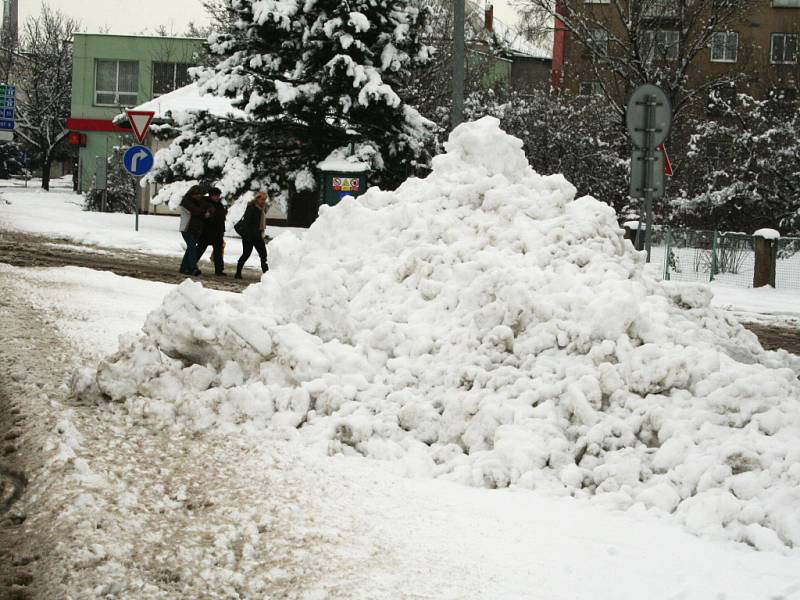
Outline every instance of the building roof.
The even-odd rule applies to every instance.
[[[495,16],[493,16],[493,34],[499,44],[506,50],[509,55],[523,57],[545,59],[552,59],[552,48],[550,44],[546,47],[530,42],[517,28],[510,26]],[[481,3],[474,0],[468,0],[466,4],[466,19],[471,22],[474,28],[487,36],[491,33],[485,30],[485,10]]]
[[[131,109],[137,111],[154,111],[153,121],[161,121],[178,120],[183,115],[190,113],[206,112],[219,117],[228,117],[236,119],[246,118],[246,113],[232,105],[232,99],[221,97],[208,93],[202,95],[195,82],[166,94],[157,97]],[[127,116],[123,113],[114,119],[115,123],[122,124],[127,122]]]
[[[169,40],[184,40],[201,42],[205,42],[207,39],[200,37],[196,37],[174,36],[166,37],[162,35],[152,34],[123,34],[113,33],[91,32],[75,31],[72,36],[93,36],[98,37],[129,38],[143,38]]]

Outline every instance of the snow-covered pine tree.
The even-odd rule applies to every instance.
[[[419,32],[424,25],[425,13],[414,0],[226,0],[236,17],[236,32],[210,35],[209,47],[220,59],[215,67],[197,69],[197,82],[203,92],[232,98],[236,107],[244,110],[245,118],[222,118],[206,113],[189,116],[171,147],[159,153],[150,181],[180,184],[163,188],[159,200],[174,198],[191,181],[215,182],[226,194],[239,195],[252,189],[268,189],[281,194],[291,187],[302,190],[314,185],[313,167],[336,150],[369,161],[374,171],[371,181],[392,187],[428,163],[432,125],[398,95],[404,75],[429,61],[429,48],[420,42]]]

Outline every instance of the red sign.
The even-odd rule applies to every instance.
[[[659,150],[664,154],[665,175],[670,177],[673,176],[673,172],[669,158],[664,144],[659,145]]]
[[[67,121],[66,127],[71,130],[92,131],[97,131],[121,133],[123,134],[129,132],[129,130],[115,125],[111,120],[99,119],[94,119],[74,118],[70,117]]]
[[[81,133],[76,131],[70,131],[67,136],[67,140],[69,145],[84,147],[86,146],[87,138],[86,134]]]
[[[334,191],[353,192],[359,192],[360,183],[359,178],[343,178],[335,177],[332,181],[332,186]]]
[[[155,113],[152,111],[138,111],[128,110],[127,113],[128,120],[137,139],[141,143],[143,143]]]

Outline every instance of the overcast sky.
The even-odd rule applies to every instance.
[[[83,31],[96,33],[106,28],[110,33],[125,34],[151,32],[161,24],[178,34],[185,32],[188,22],[205,23],[207,19],[200,0],[46,0],[50,6],[58,9],[83,23]],[[28,17],[39,13],[41,5],[40,0],[19,0],[20,24]],[[508,0],[495,0],[495,15],[509,25],[514,23],[514,11],[508,5]]]

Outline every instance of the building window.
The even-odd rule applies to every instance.
[[[735,63],[737,60],[738,38],[738,33],[734,32],[718,32],[713,34],[711,42],[711,61],[716,62]]]
[[[153,97],[167,93],[191,83],[191,79],[187,70],[194,65],[185,63],[153,62],[152,66],[153,80]]]
[[[771,47],[770,51],[771,63],[776,64],[797,64],[798,34],[784,33],[773,33],[771,36]]]
[[[589,29],[589,35],[586,40],[587,48],[587,54],[601,59],[608,56],[608,42],[609,36],[607,31],[602,28],[596,27]]]
[[[598,81],[581,81],[579,87],[579,95],[584,96],[603,96],[603,89],[601,83]]]
[[[772,0],[772,6],[780,8],[800,8],[800,0]]]
[[[678,3],[673,0],[650,0],[644,2],[642,8],[642,16],[649,18],[676,18],[679,14],[679,10]]]
[[[645,30],[643,33],[643,40],[644,44],[643,51],[647,61],[651,63],[654,59],[661,60],[676,60],[679,55],[680,32],[673,30]]]
[[[131,106],[138,104],[138,81],[139,65],[138,61],[96,60],[95,104],[99,105],[120,106],[118,105]]]

